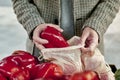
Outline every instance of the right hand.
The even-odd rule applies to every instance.
[[[46,27],[47,29],[47,26],[53,27],[59,31],[62,32],[63,31],[58,25],[52,24],[41,24],[37,26],[33,32],[33,38],[32,36],[33,42],[36,46],[37,48],[41,50],[41,49],[46,48],[41,44],[45,44],[49,43],[48,40],[40,38],[40,34]]]

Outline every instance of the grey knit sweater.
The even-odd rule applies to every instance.
[[[81,32],[82,29],[86,26],[88,26],[92,28],[97,31],[100,37],[100,46],[99,46],[102,52],[103,52],[103,36],[106,31],[108,27],[112,22],[115,16],[119,9],[120,1],[118,0],[73,0],[74,10],[73,12],[74,14],[75,29],[76,35],[80,36]],[[13,4],[13,6],[15,13],[17,16],[18,21],[21,23],[28,33],[28,36],[34,28],[38,25],[42,23],[55,23],[57,19],[58,23],[59,22],[60,12],[60,1],[58,0],[12,0]]]

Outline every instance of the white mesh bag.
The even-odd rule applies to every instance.
[[[64,72],[64,74],[69,75],[70,75],[76,72],[80,72],[86,70],[92,70],[98,73],[98,74],[100,78],[100,80],[115,80],[114,78],[114,74],[112,72],[110,67],[108,66],[110,65],[107,65],[104,59],[104,57],[100,52],[98,49],[96,49],[94,55],[92,56],[87,55],[89,54],[82,54],[80,50],[80,49],[82,46],[83,45],[78,45],[80,38],[80,37],[75,36],[69,40],[68,41],[69,45],[70,43],[70,47],[60,48],[49,48],[41,50],[42,54],[43,54],[43,58],[51,61],[52,62],[61,66]]]
[[[82,71],[82,65],[80,55],[80,53],[81,55],[80,50],[78,46],[74,46],[70,47],[62,48],[57,49],[59,48],[44,49],[42,51],[44,59],[51,60],[52,62],[57,64],[61,66],[62,67],[65,74],[69,75],[77,71]]]
[[[84,69],[82,70],[92,70],[98,73],[98,74],[100,78],[100,80],[115,80],[113,72],[112,72],[110,67],[105,61],[104,57],[97,48],[95,51],[95,54],[92,56],[86,55],[88,54],[83,54],[81,55],[81,59],[83,63],[84,68],[83,66]]]

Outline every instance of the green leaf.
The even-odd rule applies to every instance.
[[[115,73],[115,80],[120,80],[120,69],[118,69]]]

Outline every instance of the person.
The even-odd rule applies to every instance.
[[[104,44],[103,40],[104,34],[106,31],[108,27],[112,22],[116,15],[119,10],[120,2],[119,0],[73,0],[74,14],[74,19],[75,35],[80,36],[80,44],[85,46],[80,50],[84,53],[88,53],[93,54],[95,49],[96,48],[98,47],[100,49],[101,53],[104,53]],[[58,0],[12,0],[13,6],[14,11],[17,16],[18,21],[21,23],[26,30],[28,34],[29,38],[27,41],[27,49],[31,54],[36,49],[40,50],[44,48],[42,45],[48,43],[48,41],[39,37],[40,32],[46,28],[46,26],[51,26],[57,29],[62,32],[63,31],[65,31],[61,28],[60,27],[59,23],[60,11],[60,1]],[[35,52],[36,54],[37,52],[37,51]],[[87,44],[87,48],[86,46]]]

